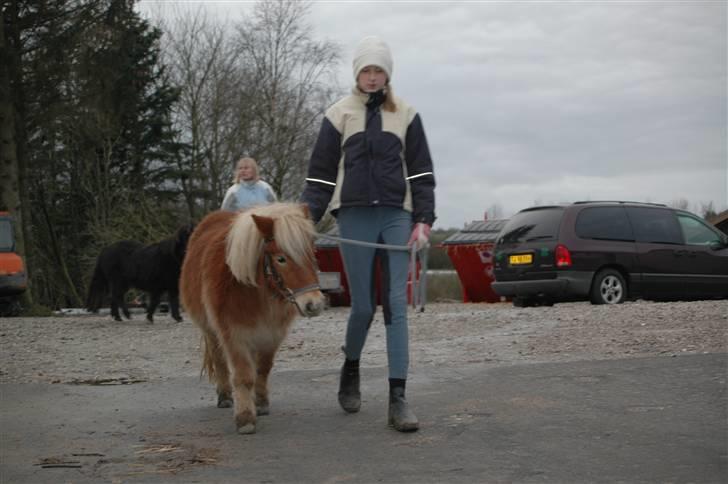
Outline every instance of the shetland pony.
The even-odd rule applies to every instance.
[[[203,369],[216,386],[219,408],[234,407],[234,418],[238,434],[254,433],[256,429],[256,416],[269,414],[268,377],[277,351],[297,313],[309,317],[319,314],[324,307],[324,298],[319,287],[313,249],[314,228],[305,205],[277,203],[238,212],[217,211],[210,214],[199,223],[190,239],[180,279],[180,288],[183,305],[191,318],[201,329],[204,343]]]
[[[91,283],[87,294],[86,307],[92,312],[97,312],[108,292],[111,291],[111,314],[115,320],[120,321],[119,307],[127,319],[131,319],[124,297],[127,291],[132,287],[148,292],[150,299],[147,309],[147,320],[153,324],[153,314],[164,292],[168,293],[171,313],[176,322],[182,320],[179,311],[179,293],[178,284],[181,268],[189,238],[194,228],[192,223],[179,228],[174,236],[147,246],[135,241],[126,240],[117,242],[104,248],[98,257]]]

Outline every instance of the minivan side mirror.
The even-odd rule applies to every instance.
[[[724,237],[719,240],[710,242],[709,247],[713,250],[719,250],[728,247],[728,238]]]

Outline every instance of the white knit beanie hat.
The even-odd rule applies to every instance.
[[[370,36],[361,40],[355,50],[353,61],[353,70],[355,81],[358,77],[358,74],[366,67],[371,65],[379,67],[385,71],[389,80],[391,79],[393,68],[393,59],[388,45],[382,40],[375,36]]]

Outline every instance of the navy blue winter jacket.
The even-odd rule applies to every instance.
[[[422,222],[432,225],[435,219],[434,208],[434,195],[435,181],[431,159],[421,119],[415,110],[399,98],[394,98],[397,108],[395,112],[384,110],[375,102],[367,103],[370,96],[354,88],[353,93],[339,101],[327,110],[310,161],[306,186],[301,200],[308,204],[314,221],[318,222],[329,206],[334,214],[340,207],[365,206],[390,206],[402,208],[413,213],[413,222]]]

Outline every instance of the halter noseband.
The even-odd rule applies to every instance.
[[[320,285],[316,283],[293,289],[288,288],[285,282],[273,263],[271,257],[271,250],[270,246],[275,243],[275,238],[265,238],[264,253],[264,273],[266,280],[271,288],[276,291],[282,298],[295,305],[300,314],[305,317],[305,314],[296,300],[296,296],[300,294],[316,290],[320,290]]]

